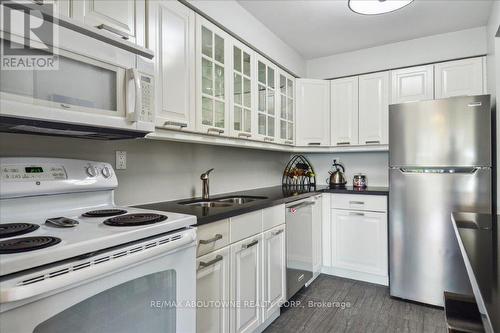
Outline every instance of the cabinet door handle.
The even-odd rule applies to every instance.
[[[216,255],[216,257],[214,259],[207,262],[200,261],[199,264],[199,268],[205,268],[213,265],[218,262],[223,260],[223,257],[220,255]]]
[[[356,212],[349,212],[349,215],[354,216],[362,216],[366,215],[364,213]]]
[[[224,237],[220,234],[216,234],[213,238],[206,240],[199,240],[199,243],[202,244],[208,244],[216,242],[216,241],[221,239]]]
[[[348,141],[344,142],[337,142],[337,145],[350,145],[350,142],[346,142]]]
[[[378,140],[374,140],[370,141],[365,141],[365,144],[380,144],[380,141]]]
[[[238,137],[243,137],[250,138],[252,135],[248,133],[240,133],[239,132]]]
[[[312,146],[315,145],[313,146],[318,146],[322,144],[319,142],[309,142],[308,145]]]
[[[172,121],[166,121],[165,123],[164,121],[164,126],[171,126],[180,127],[182,130],[182,128],[186,128],[188,126],[187,123],[178,122]]]
[[[128,34],[124,33],[119,30],[105,24],[101,24],[97,26],[96,27],[101,30],[105,30],[120,36],[122,39],[126,40],[130,39],[129,38]]]
[[[214,132],[219,133],[217,134],[221,134],[224,133],[224,129],[214,128],[208,128],[207,131],[207,133]]]
[[[258,245],[258,240],[255,240],[247,244],[243,244],[242,247],[242,249],[247,249],[256,245],[257,243]]]
[[[283,229],[276,231],[272,232],[272,235],[275,236],[280,234],[284,232],[284,229]]]
[[[365,203],[361,201],[349,201],[349,204],[354,205],[352,204],[359,205],[364,205]]]
[[[71,106],[67,104],[61,103],[60,106],[66,109],[72,108],[71,107]]]

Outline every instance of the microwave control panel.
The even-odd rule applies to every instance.
[[[140,120],[147,122],[154,122],[154,77],[150,76],[140,73],[141,89],[141,94],[142,105],[140,117]]]

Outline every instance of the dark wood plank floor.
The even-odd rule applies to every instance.
[[[423,332],[427,333],[442,332],[447,332],[445,322],[443,310],[407,302],[391,298],[387,287],[325,275],[321,274],[308,288],[304,288],[291,300],[300,303],[283,307],[280,317],[266,329],[265,333],[288,332],[311,332],[318,333],[327,332],[344,333],[359,332],[365,333],[408,332],[412,333]]]

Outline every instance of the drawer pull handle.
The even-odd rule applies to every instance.
[[[101,30],[106,30],[117,35],[121,37],[122,39],[127,40],[129,39],[129,36],[125,33],[121,32],[121,31],[110,26],[103,24],[101,24],[97,26],[96,27]]]
[[[365,203],[361,201],[349,201],[349,202],[352,206],[353,204],[356,205],[364,205]]]
[[[378,140],[375,140],[371,141],[365,141],[366,144],[380,144],[380,141]]]
[[[469,103],[468,106],[469,107],[477,107],[482,105],[482,102],[471,102],[473,103]]]
[[[242,249],[247,249],[256,245],[257,243],[258,245],[258,240],[255,240],[247,244],[243,244],[242,247]]]
[[[221,239],[224,237],[220,234],[216,234],[213,238],[206,240],[199,240],[199,243],[202,244],[208,244],[216,242],[216,241]]]
[[[224,133],[224,130],[223,129],[213,128],[208,128],[207,131],[207,133],[214,132],[218,134],[220,134]]]
[[[350,142],[337,142],[337,145],[350,145]]]
[[[282,230],[275,231],[271,234],[274,236],[278,235],[282,233],[283,233],[284,229],[280,229]]]
[[[366,215],[364,213],[356,212],[349,212],[349,215],[354,216],[362,216]]]
[[[70,107],[72,106],[63,103],[61,103],[60,106],[66,109],[72,108]]]
[[[248,133],[240,133],[239,132],[238,137],[243,137],[250,138],[252,135]]]
[[[310,146],[314,146],[312,145],[316,146],[320,146],[322,144],[319,142],[309,142],[308,145]]]
[[[223,260],[223,257],[221,255],[217,255],[213,260],[206,262],[200,261],[199,264],[199,268],[205,268],[213,265],[218,262]]]
[[[164,126],[171,126],[180,127],[181,129],[187,127],[187,123],[178,122],[172,121],[166,121],[164,124]]]

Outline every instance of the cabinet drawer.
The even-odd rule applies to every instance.
[[[197,257],[209,253],[213,251],[221,248],[229,244],[229,219],[225,219],[220,221],[199,226],[197,230],[198,238],[197,245]]]
[[[346,209],[353,210],[372,211],[387,212],[387,197],[378,195],[367,195],[345,194],[333,194],[331,199],[331,203],[332,209]]]
[[[253,212],[234,217],[230,219],[230,238],[231,244],[235,242],[262,232],[262,209],[257,211]]]
[[[283,204],[284,205],[280,205],[269,208],[263,210],[263,229],[264,231],[285,223],[285,205]]]

